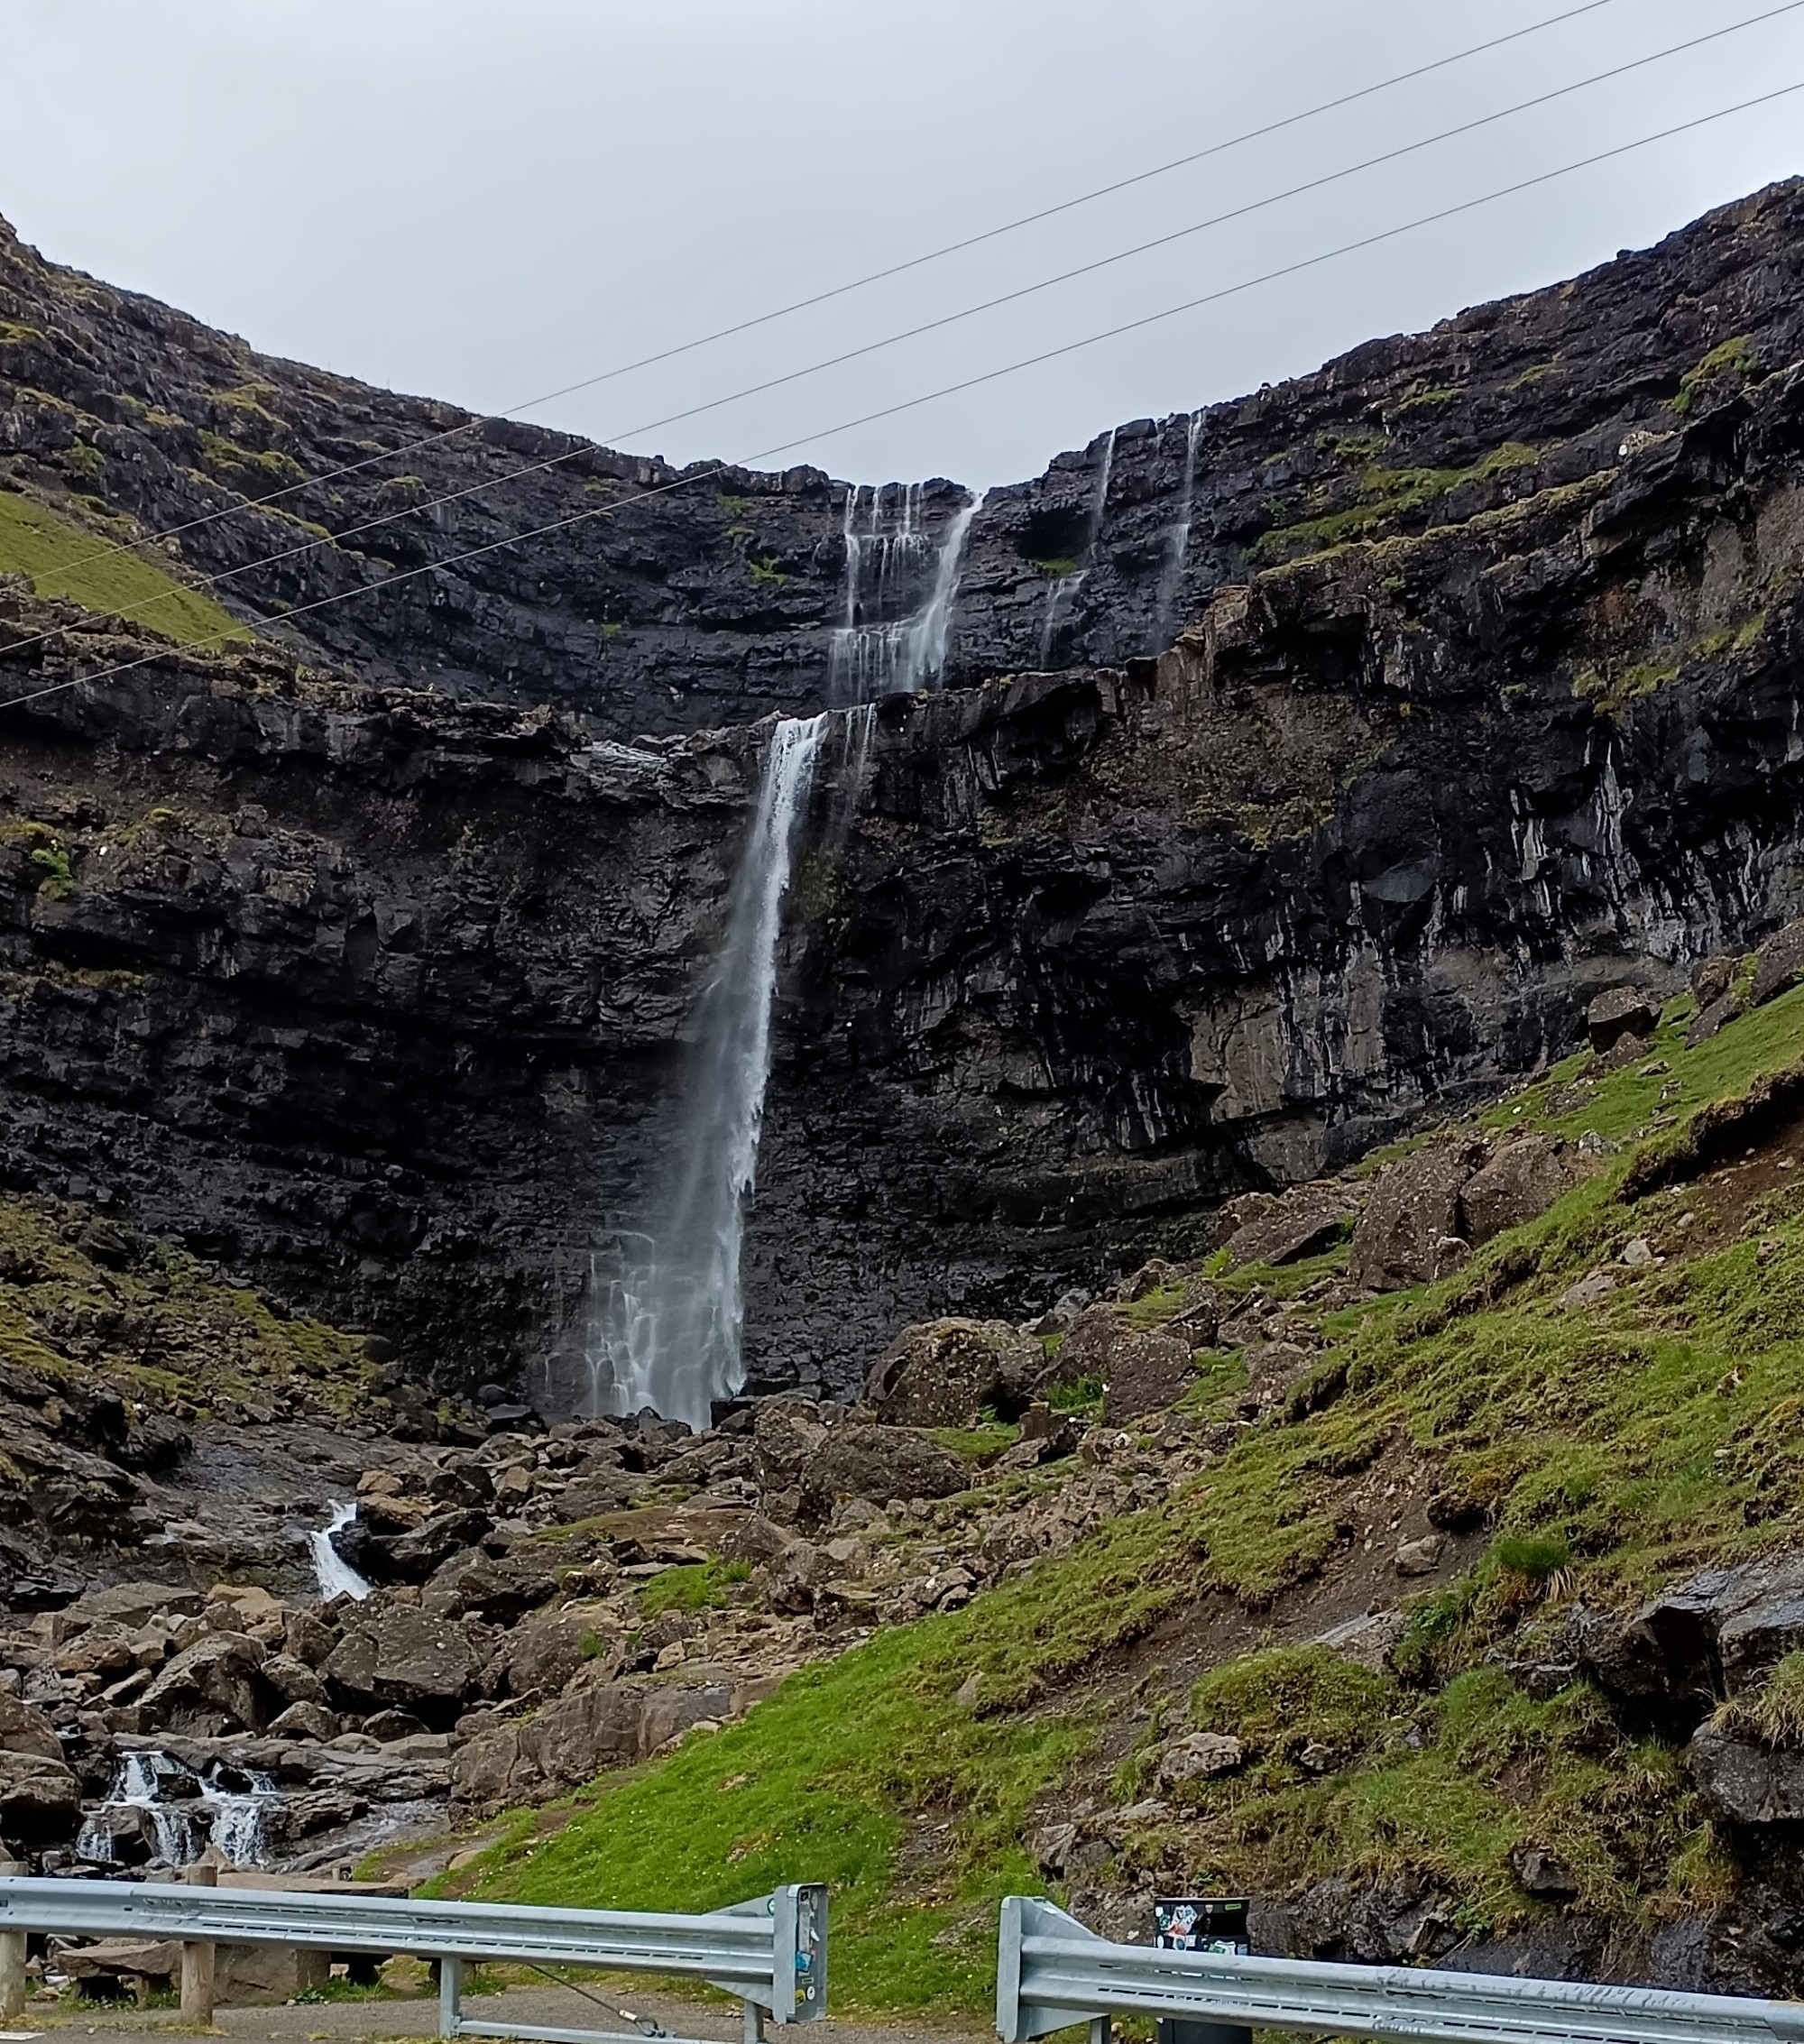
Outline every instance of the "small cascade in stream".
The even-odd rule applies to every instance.
[[[76,1843],[77,1856],[97,1865],[139,1864],[147,1855],[177,1868],[195,1864],[209,1843],[237,1866],[263,1866],[269,1859],[269,1819],[280,1799],[273,1781],[260,1772],[216,1760],[198,1777],[167,1754],[152,1750],[134,1750],[122,1754],[106,1799],[87,1813]]]
[[[328,1603],[343,1594],[361,1602],[372,1594],[372,1585],[338,1553],[331,1536],[355,1520],[358,1509],[354,1502],[336,1503],[327,1526],[309,1532],[308,1543],[322,1602]]]
[[[1168,532],[1156,598],[1153,652],[1162,651],[1168,641],[1170,622],[1174,611],[1186,557],[1190,533],[1197,447],[1202,414],[1200,410],[1191,414],[1187,425],[1186,449],[1178,514]]]
[[[766,754],[750,833],[729,902],[723,947],[699,1002],[669,1187],[660,1218],[627,1268],[592,1288],[586,1343],[588,1412],[630,1414],[647,1407],[698,1431],[711,1424],[713,1403],[733,1395],[742,1385],[741,1250],[746,1202],[753,1188],[770,1054],[770,1024],[782,902],[789,881],[796,827],[811,791],[816,758],[833,718],[825,714],[777,723]]]
[[[844,533],[846,567],[843,621],[832,635],[829,665],[829,699],[836,704],[864,703],[934,685],[943,670],[966,541],[981,499],[972,494],[950,520],[936,549],[920,528],[920,485],[907,485],[898,505],[886,509],[885,492],[853,486],[847,496]],[[931,583],[921,586],[926,559],[934,561]]]

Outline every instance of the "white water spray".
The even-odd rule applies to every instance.
[[[118,1864],[117,1844],[106,1815],[121,1810],[142,1811],[147,1818],[156,1857],[172,1866],[192,1865],[200,1855],[203,1828],[197,1817],[204,1812],[210,1821],[204,1829],[210,1840],[235,1865],[257,1866],[267,1864],[269,1817],[281,1800],[272,1779],[249,1768],[226,1770],[215,1762],[198,1783],[201,1793],[182,1800],[164,1800],[163,1783],[185,1772],[164,1753],[136,1749],[122,1754],[106,1798],[85,1820],[76,1844],[77,1855],[97,1864]],[[227,1785],[233,1773],[247,1784],[241,1789]]]
[[[309,1532],[308,1538],[321,1600],[328,1603],[343,1594],[361,1602],[372,1594],[372,1586],[340,1556],[333,1543],[332,1535],[355,1520],[358,1509],[354,1502],[336,1503],[327,1526]]]
[[[1185,456],[1178,514],[1168,532],[1156,600],[1154,651],[1163,650],[1167,641],[1187,553],[1191,526],[1197,447],[1202,414],[1200,410],[1191,414],[1188,421]]]
[[[770,1020],[782,903],[790,878],[796,827],[811,789],[816,757],[831,720],[823,714],[778,723],[766,757],[751,832],[729,903],[726,943],[700,1001],[672,1185],[660,1222],[642,1242],[642,1261],[593,1294],[587,1338],[588,1411],[629,1415],[648,1407],[697,1432],[711,1424],[713,1403],[735,1395],[743,1384],[741,1256],[746,1203],[753,1187],[770,1057]]]
[[[966,540],[981,502],[975,494],[953,515],[935,552],[920,527],[920,485],[909,485],[897,506],[886,508],[882,491],[874,491],[867,502],[860,486],[848,493],[844,530],[846,589],[842,624],[832,634],[829,665],[829,697],[835,704],[868,703],[883,696],[934,686],[943,671]],[[935,554],[934,577],[924,596],[920,594],[918,567],[930,551]]]

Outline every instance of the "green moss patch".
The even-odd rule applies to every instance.
[[[203,644],[252,639],[252,631],[202,593],[188,587],[138,552],[106,549],[106,540],[16,493],[0,491],[0,572],[26,575],[39,596],[64,598],[97,612],[124,614],[180,642]]]

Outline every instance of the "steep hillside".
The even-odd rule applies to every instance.
[[[232,612],[373,680],[580,709],[611,736],[707,727],[814,707],[827,695],[833,628],[883,625],[925,599],[964,492],[945,481],[857,494],[809,465],[770,475],[702,463],[687,473],[541,429],[392,394],[261,353],[173,309],[44,262],[0,223],[0,481],[107,537],[171,530],[179,572],[226,576],[217,594]],[[1262,566],[1350,538],[1449,524],[1610,468],[1625,434],[1663,427],[1724,371],[1783,365],[1803,354],[1804,186],[1776,186],[1571,282],[1468,311],[1422,335],[1372,341],[1312,375],[1162,422],[1137,419],[1054,461],[1042,478],[992,491],[967,536],[945,671],[957,683],[1031,668],[1121,661],[1162,649],[1213,594]],[[888,597],[848,587],[849,540],[890,564]],[[455,569],[375,586],[395,572],[492,547]],[[303,605],[359,591],[353,600],[284,620]],[[550,526],[526,546],[495,543]]]
[[[854,2005],[980,2009],[998,1893],[1047,1885],[1097,1926],[1143,1935],[1153,1893],[1177,1885],[1251,1892],[1258,1948],[1367,1959],[1435,1959],[1795,1993],[1800,1724],[1798,1287],[1804,1283],[1804,988],[1710,1033],[1687,995],[1647,1037],[1630,1033],[1365,1174],[1244,1210],[1239,1231],[1198,1268],[1149,1268],[1114,1303],[1052,1316],[1046,1395],[1099,1418],[1075,1444],[1039,1413],[980,1487],[932,1504],[819,1503],[805,1561],[789,1533],[740,1534],[741,1550],[774,1555],[728,1598],[811,1603],[824,1636],[860,1639],[724,1730],[697,1731],[661,1765],[594,1784],[555,1833],[528,1823],[464,1875],[485,1893],[532,1900],[726,1899],[778,1879],[834,1882],[838,1994]],[[946,1323],[873,1376],[879,1405],[951,1418],[1008,1382],[1014,1330]],[[783,1403],[758,1418],[767,1509],[794,1519],[781,1490]],[[1803,947],[1794,931],[1752,977],[1756,999],[1786,983]],[[1458,1264],[1440,1283],[1405,1283],[1412,1257]],[[1738,971],[1730,961],[1702,981],[1710,997]]]

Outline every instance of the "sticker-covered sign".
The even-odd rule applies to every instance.
[[[1155,1900],[1155,1946],[1162,1949],[1229,1955],[1249,1952],[1247,1927],[1249,1904],[1246,1898],[1165,1897]]]

